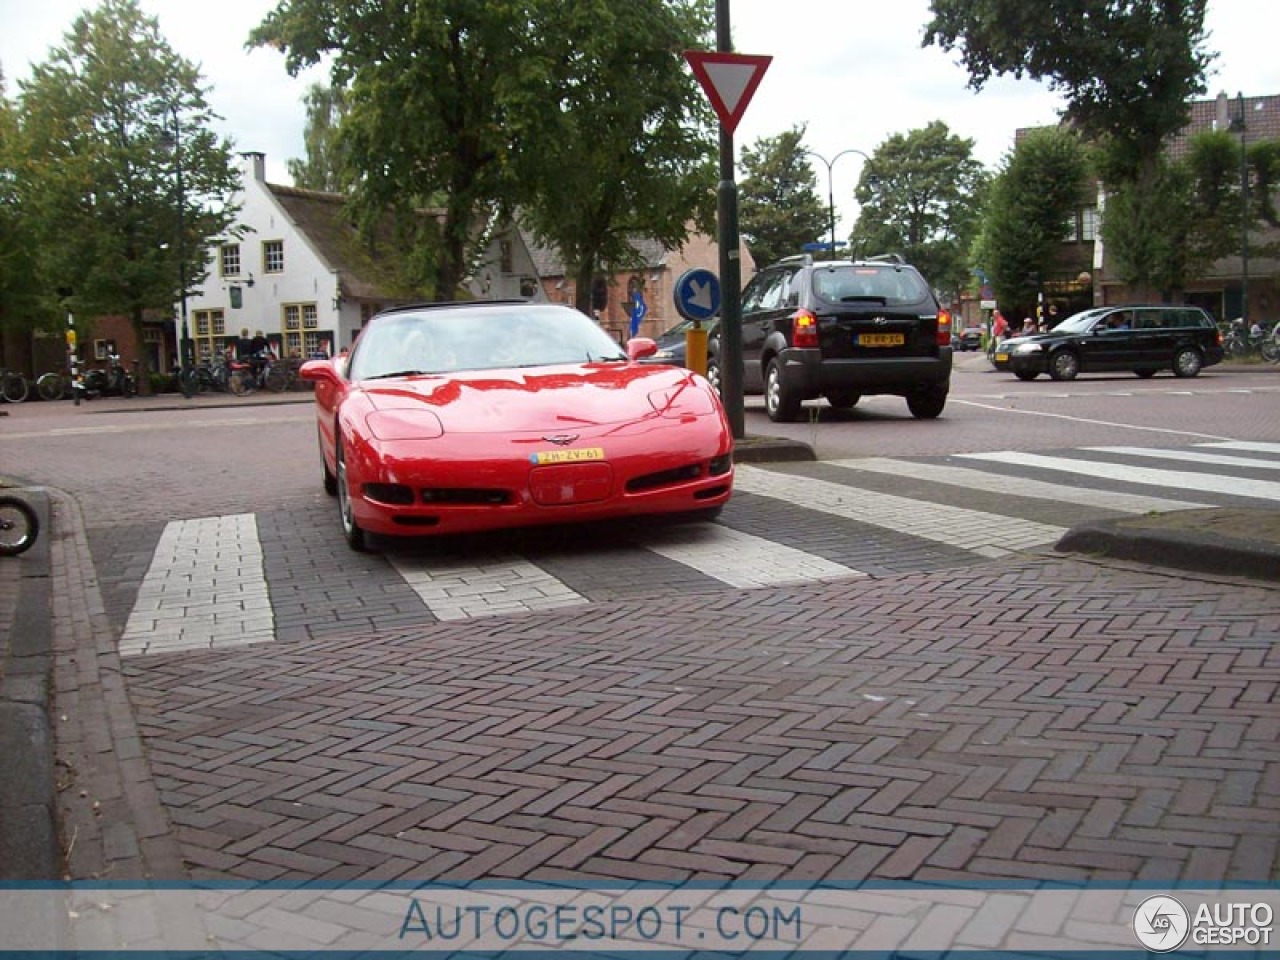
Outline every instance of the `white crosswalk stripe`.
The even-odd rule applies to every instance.
[[[1280,454],[1280,443],[1255,442],[1243,441],[1221,441],[1202,444],[1200,446],[1217,449],[1239,450],[1245,452]]]
[[[1080,489],[1028,478],[1018,478],[1013,493],[1023,497],[1036,498],[1137,514],[1152,512],[1203,507],[1209,504],[1119,492]],[[1008,478],[972,468],[881,458],[834,460],[833,465],[848,469],[923,480],[979,490],[990,490],[993,486],[1007,484]]]
[[[393,560],[393,566],[434,615],[443,620],[456,620],[482,616],[517,613],[588,603],[587,599],[535,565],[518,556],[500,555],[476,558],[473,563],[440,567],[418,566],[399,559]]]
[[[801,582],[812,580],[865,575],[859,571],[777,542],[713,524],[690,524],[685,526],[662,528],[645,537],[646,549],[690,567],[733,587],[745,588]]]
[[[966,459],[1015,465],[1122,482],[1214,493],[1267,500],[1280,500],[1280,483],[1233,476],[1141,467],[1123,464],[1019,452],[992,452],[959,455]]]
[[[1065,528],[996,514],[877,492],[859,490],[855,487],[809,477],[800,478],[742,465],[736,470],[735,489],[788,502],[798,507],[813,510],[964,549],[991,558],[1006,556],[1014,552],[1053,543],[1065,533]]]
[[[1135,457],[1157,458],[1175,461],[1256,469],[1280,470],[1280,460],[1266,460],[1239,456],[1219,455],[1188,450],[1160,450],[1138,447],[1122,446],[1089,448],[1095,451]]]
[[[156,548],[120,642],[121,656],[207,649],[274,640],[274,622],[263,565],[263,554],[253,513],[171,522],[167,525]]]

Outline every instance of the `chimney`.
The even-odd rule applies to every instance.
[[[1215,131],[1226,131],[1230,129],[1229,103],[1229,99],[1225,91],[1219,93],[1215,101],[1213,124],[1212,129]]]
[[[252,171],[253,179],[259,182],[265,182],[265,154],[260,152],[245,152],[241,155],[246,159],[246,172]]]

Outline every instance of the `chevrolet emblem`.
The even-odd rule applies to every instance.
[[[562,446],[566,446],[578,439],[578,435],[556,434],[558,435],[545,435],[541,438],[547,442]]]

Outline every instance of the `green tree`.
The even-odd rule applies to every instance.
[[[1036,301],[1040,278],[1047,276],[1062,242],[1063,224],[1075,211],[1089,171],[1085,148],[1074,133],[1059,127],[1033,129],[1018,143],[991,184],[974,249],[974,263],[990,278],[998,300],[1011,316],[1015,308],[1028,311]]]
[[[25,162],[21,188],[30,204],[50,289],[70,288],[77,314],[123,314],[130,318],[139,342],[145,312],[168,309],[179,298],[181,273],[192,287],[205,277],[207,244],[233,226],[236,211],[231,200],[239,181],[229,145],[211,130],[212,115],[196,67],[173,52],[159,32],[156,19],[144,16],[135,0],[106,0],[95,10],[80,14],[63,41],[21,86]],[[181,198],[176,186],[179,170],[183,185]],[[144,354],[142,383],[147,384]]]
[[[350,189],[354,176],[345,159],[339,134],[343,118],[347,111],[345,98],[341,89],[317,83],[311,85],[304,98],[307,117],[304,133],[305,159],[290,158],[287,162],[287,169],[296,187],[334,193],[344,193]]]
[[[859,255],[898,252],[918,266],[934,287],[949,294],[961,289],[968,280],[968,252],[979,227],[979,216],[988,179],[982,164],[972,157],[973,141],[952,135],[945,123],[936,120],[923,128],[892,136],[877,148],[868,164],[864,165],[855,193],[861,208],[853,234],[853,248]]]
[[[1067,97],[1067,118],[1086,138],[1100,146],[1099,171],[1109,190],[1125,195],[1104,214],[1104,232],[1110,228],[1116,244],[1137,243],[1135,250],[1107,246],[1125,280],[1139,287],[1159,286],[1171,279],[1156,267],[1153,250],[1173,250],[1184,227],[1171,219],[1161,221],[1156,209],[1162,188],[1174,188],[1175,173],[1160,159],[1167,139],[1187,124],[1190,100],[1204,91],[1204,73],[1211,57],[1203,51],[1205,0],[1045,0],[1032,4],[1019,0],[930,0],[933,18],[926,28],[924,43],[959,50],[975,91],[994,75],[1009,74],[1043,80]],[[1105,217],[1122,213],[1139,218],[1148,230],[1168,231],[1168,236],[1157,237],[1130,229],[1131,224],[1106,227]]]
[[[711,8],[705,0],[632,0],[624,5],[600,0],[567,4],[552,0],[539,5],[533,41],[524,51],[524,100],[513,107],[520,135],[512,150],[519,188],[510,196],[518,201],[523,221],[541,241],[558,248],[575,283],[576,307],[589,312],[593,278],[599,273],[638,265],[634,239],[647,238],[675,248],[685,241],[693,224],[709,230],[714,214],[715,147],[710,106],[684,62],[683,51],[703,44],[711,28]]]
[[[41,265],[37,257],[38,244],[30,206],[23,203],[20,187],[23,161],[18,113],[6,94],[2,74],[0,74],[0,339],[4,362],[17,367],[20,361],[9,359],[10,345],[16,345],[22,338],[15,335],[33,330],[42,314],[41,294],[45,286],[40,275]]]
[[[772,137],[762,138],[743,150],[741,165],[744,174],[739,185],[739,208],[740,230],[758,264],[764,265],[799,251],[804,244],[827,236],[829,225],[829,209],[818,194],[815,172],[805,154],[803,143],[806,127],[802,125]]]

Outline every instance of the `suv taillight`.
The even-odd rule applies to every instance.
[[[951,333],[952,317],[948,310],[939,310],[937,317],[936,346],[951,346]]]
[[[819,343],[817,317],[809,310],[800,310],[793,317],[792,340],[791,347],[796,348],[817,348]]]

